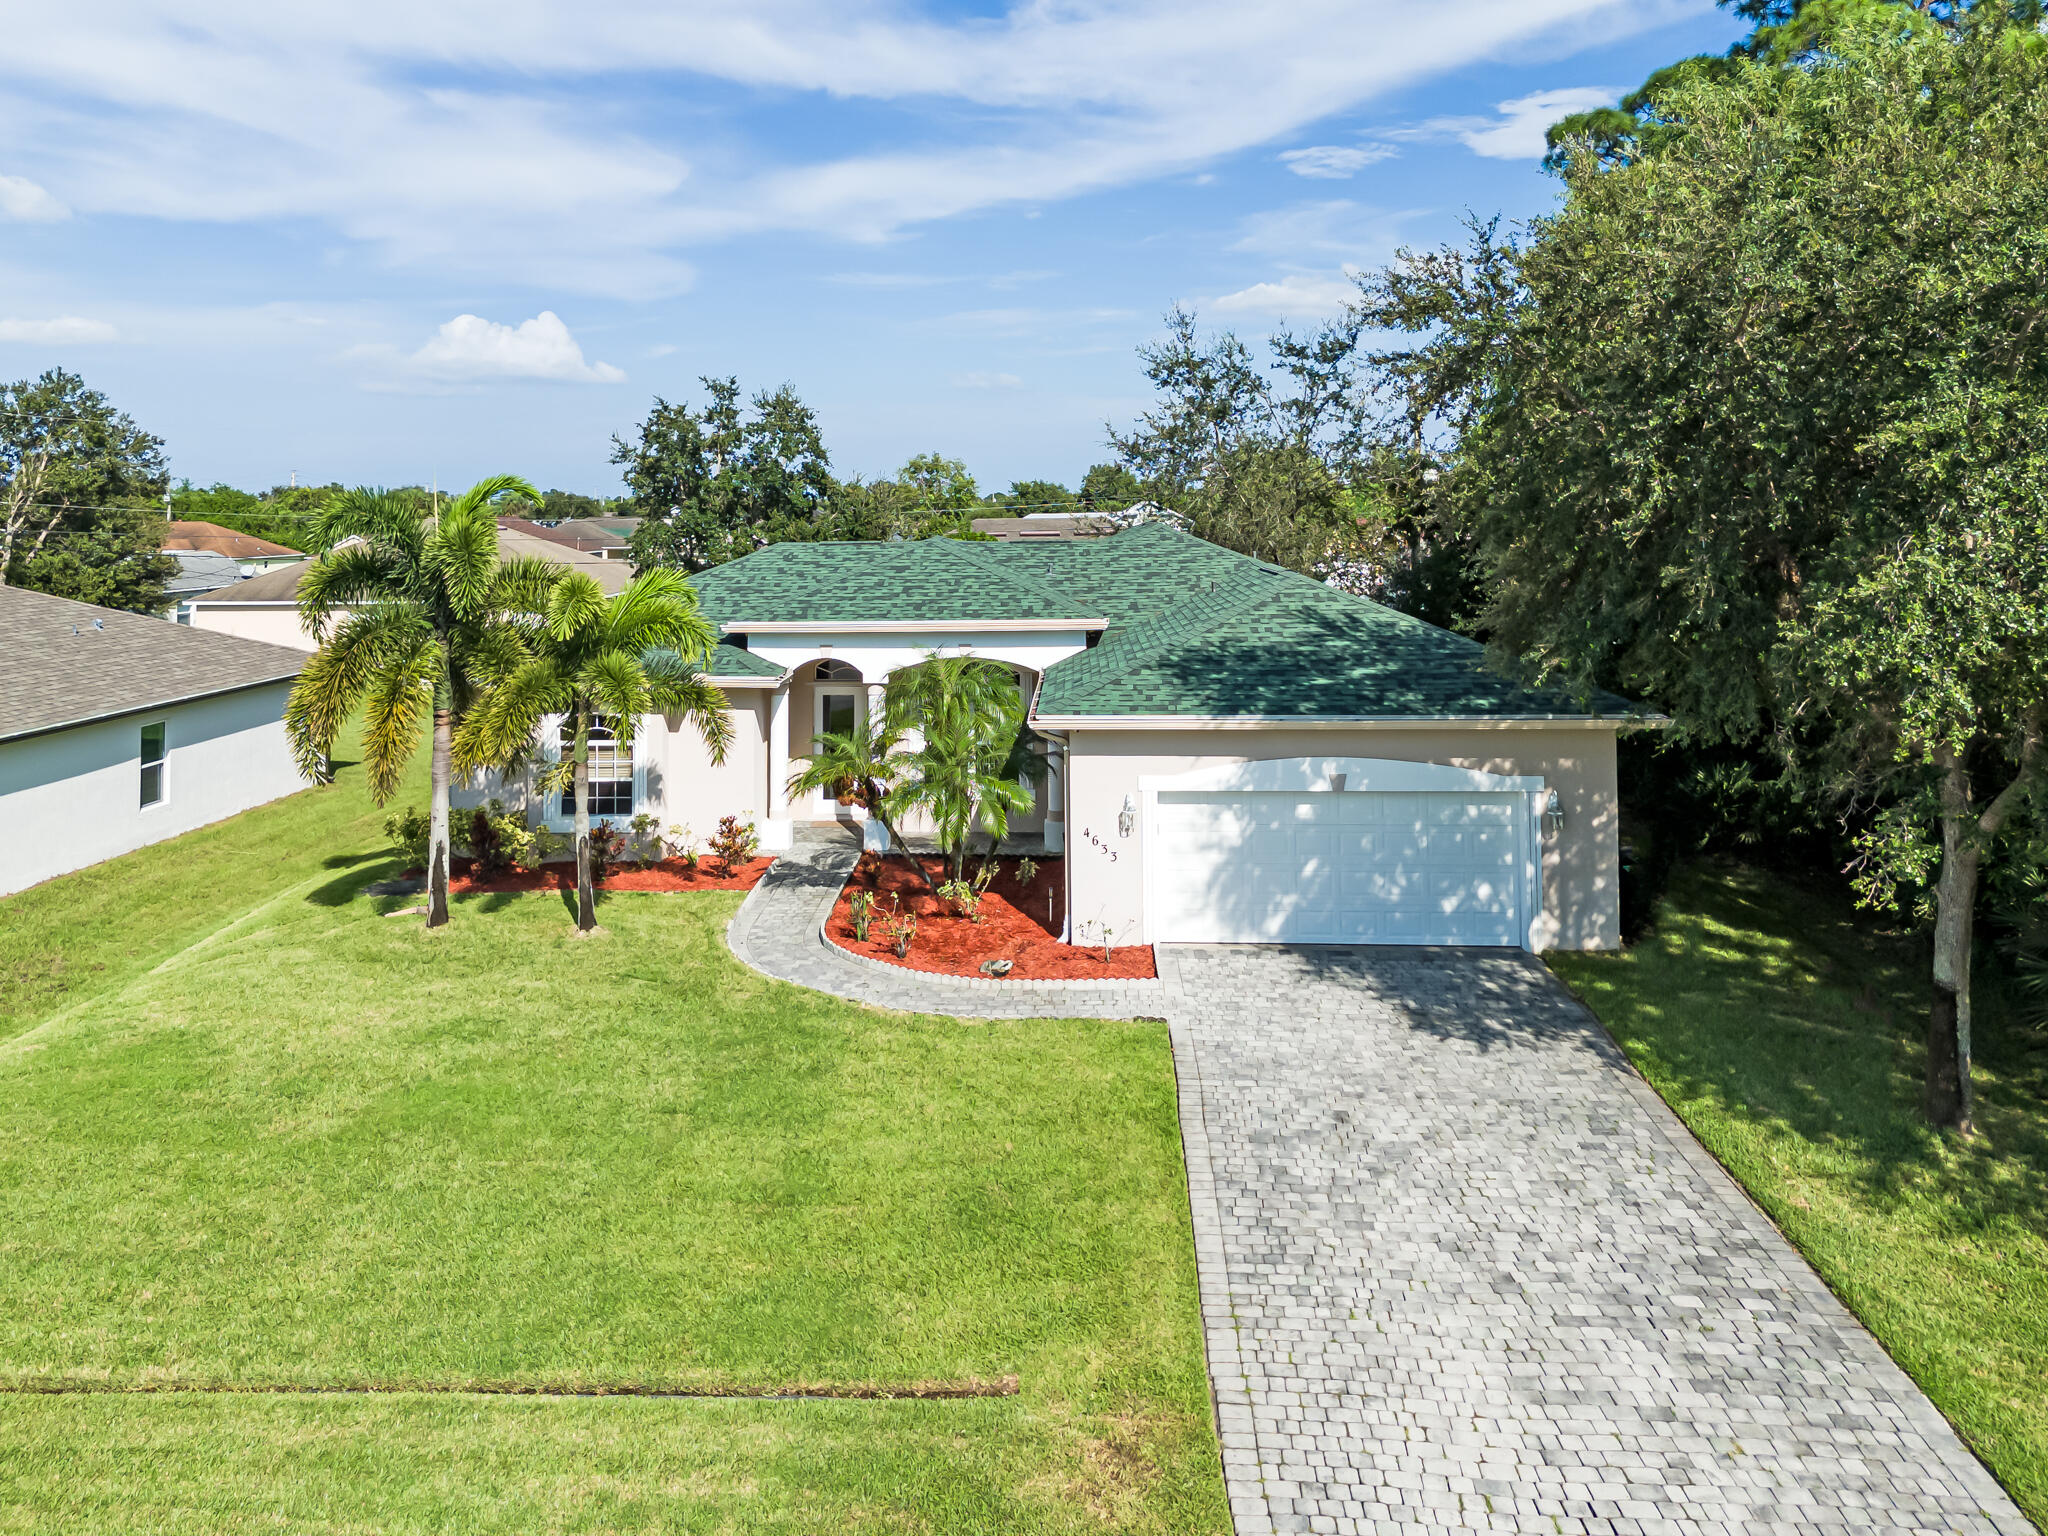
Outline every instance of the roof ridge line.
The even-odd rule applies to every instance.
[[[1151,628],[1160,632],[1127,655],[1119,656],[1118,676],[1127,673],[1154,660],[1172,646],[1176,637],[1167,630],[1171,618],[1203,603],[1214,602],[1210,617],[1217,622],[1234,618],[1276,594],[1260,588],[1269,587],[1268,572],[1246,570],[1223,585],[1240,587],[1237,593],[1204,590],[1171,607],[1148,616],[1132,626],[1112,626],[1110,633],[1121,627],[1127,636],[1135,629]],[[1113,679],[1106,677],[1091,686],[1084,685],[1069,702],[1078,705],[1102,690]],[[1073,660],[1101,655],[1099,646],[1052,665],[1048,672]]]

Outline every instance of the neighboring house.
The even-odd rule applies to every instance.
[[[287,695],[306,659],[302,653],[232,637],[167,627],[160,620],[12,587],[0,587],[0,652],[9,663],[0,674],[0,895],[224,818],[305,787],[286,744],[283,715]]]
[[[521,518],[501,517],[497,520],[501,532],[515,531],[556,544],[591,558],[610,561],[630,561],[630,530],[622,533],[593,519],[566,520],[553,524],[544,524]]]
[[[973,519],[971,525],[974,531],[999,541],[1027,541],[1102,537],[1117,531],[1117,524],[1102,515],[1083,512],[1071,513],[1033,512],[1013,517],[987,517]]]
[[[276,566],[301,562],[307,557],[284,546],[209,522],[194,520],[169,520],[161,551],[179,564],[179,572],[164,584],[168,616],[181,623],[191,622],[186,605],[191,599],[261,573]]]
[[[790,804],[782,793],[793,762],[822,729],[843,730],[875,708],[890,673],[934,654],[974,654],[1010,665],[1028,699],[1031,724],[1051,742],[1049,779],[1013,833],[1064,852],[1072,939],[1116,942],[1304,942],[1610,948],[1620,943],[1615,734],[1638,713],[1611,695],[1590,702],[1518,688],[1487,669],[1477,643],[1317,582],[1214,546],[1154,519],[1107,538],[1034,542],[779,543],[691,578],[722,636],[711,670],[730,700],[736,741],[716,768],[688,723],[649,716],[629,749],[603,748],[593,769],[592,808],[610,819],[646,812],[706,836],[722,814],[755,818],[768,848],[789,847],[795,822],[860,817],[817,795]],[[557,795],[528,814],[566,831],[570,822]]]
[[[302,629],[297,608],[297,588],[311,561],[301,560],[181,601],[174,615],[179,623],[201,629],[311,652],[319,643]]]

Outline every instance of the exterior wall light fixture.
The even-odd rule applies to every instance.
[[[1127,839],[1132,836],[1135,824],[1136,806],[1131,796],[1127,794],[1124,798],[1117,820],[1120,836]]]
[[[1561,807],[1557,791],[1552,787],[1548,792],[1542,816],[1544,832],[1547,838],[1553,838],[1560,834],[1564,823],[1564,814]]]

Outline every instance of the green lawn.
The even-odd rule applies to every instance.
[[[10,1012],[0,1074],[0,1382],[381,1385],[527,1383],[759,1388],[1019,1378],[1016,1397],[938,1402],[755,1402],[457,1396],[0,1395],[0,1530],[643,1531],[1227,1531],[1208,1407],[1169,1050],[1163,1026],[1061,1021],[992,1024],[881,1014],[763,980],[733,963],[720,938],[737,896],[617,896],[602,904],[603,937],[575,942],[559,895],[464,899],[438,935],[355,890],[391,867],[353,769],[338,784],[0,902],[0,963]]]
[[[1980,987],[1979,1136],[1962,1145],[1929,1132],[1917,1112],[1927,989],[1922,946],[1882,930],[1835,892],[1729,864],[1707,863],[1680,870],[1651,937],[1624,956],[1556,955],[1550,963],[1616,1035],[1636,1065],[1937,1403],[2037,1523],[2048,1522],[2048,1043],[2004,1021],[1992,990]]]

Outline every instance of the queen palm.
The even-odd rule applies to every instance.
[[[962,879],[972,833],[986,829],[994,846],[1007,834],[1010,815],[1028,811],[1035,801],[1031,785],[1039,773],[1039,756],[1032,734],[1026,729],[1024,703],[1013,673],[999,663],[969,656],[933,657],[891,675],[884,694],[890,723],[898,731],[916,730],[921,742],[904,754],[902,779],[884,798],[895,817],[919,810],[930,816],[939,848],[947,856],[952,878]]]
[[[914,857],[896,827],[895,798],[916,767],[913,755],[899,750],[907,734],[883,712],[873,714],[848,733],[823,733],[814,738],[813,754],[805,765],[790,776],[785,792],[791,797],[851,784],[868,811],[883,828],[890,846],[935,894],[937,887],[920,862]]]
[[[286,707],[286,732],[299,767],[310,777],[321,776],[339,730],[351,713],[362,706],[365,761],[373,799],[381,806],[391,797],[432,713],[428,927],[448,921],[449,799],[452,735],[483,673],[504,670],[520,652],[523,632],[514,617],[535,610],[557,569],[538,559],[499,560],[496,516],[509,499],[541,503],[537,490],[518,476],[494,476],[478,482],[430,515],[414,494],[358,488],[337,496],[317,525],[321,553],[299,584],[299,612],[307,633],[317,635],[344,612],[305,667]]]
[[[605,726],[619,745],[631,745],[639,717],[652,712],[685,716],[696,726],[715,763],[722,763],[732,738],[725,697],[699,670],[716,642],[716,634],[698,609],[694,588],[675,570],[657,567],[609,598],[588,574],[556,572],[520,655],[498,671],[465,718],[456,740],[455,757],[460,770],[510,767],[532,754],[543,719],[559,715],[572,751],[539,779],[542,793],[573,793],[577,888],[577,928],[587,932],[596,925],[589,840],[589,735],[593,726]]]

